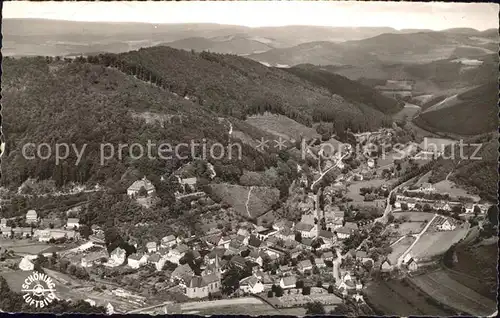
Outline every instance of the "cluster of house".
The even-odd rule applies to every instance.
[[[132,198],[137,198],[141,196],[141,191],[143,191],[142,196],[151,196],[156,193],[156,189],[152,182],[145,177],[132,183],[127,189],[127,195]],[[197,192],[197,184],[198,180],[196,177],[182,178],[177,174],[174,174],[179,184],[179,190],[175,194],[176,198],[188,195],[196,195],[201,193]],[[165,181],[165,177],[161,176],[161,181]]]
[[[433,210],[452,211],[454,207],[458,206],[462,207],[465,213],[468,214],[476,212],[481,213],[486,213],[490,206],[489,204],[469,203],[464,204],[460,202],[450,201],[440,201],[418,198],[409,197],[402,195],[398,194],[396,197],[395,206],[397,209],[401,209],[403,205],[407,206],[409,210],[414,210],[417,206],[417,204],[421,206],[427,203]],[[425,192],[434,191],[432,185],[428,186],[422,187],[414,191],[420,191]]]
[[[235,267],[251,269],[252,275],[241,280],[239,293],[259,293],[273,284],[278,284],[285,289],[295,287],[296,280],[293,274],[295,269],[302,273],[312,271],[315,266],[319,269],[326,267],[325,262],[334,260],[334,255],[331,251],[336,240],[335,234],[329,231],[319,230],[312,220],[307,219],[294,225],[291,221],[281,220],[274,223],[272,228],[266,228],[246,222],[241,222],[238,230],[225,236],[219,229],[213,229],[203,237],[197,238],[181,239],[171,235],[167,235],[158,242],[147,242],[142,250],[127,257],[125,251],[119,247],[108,254],[102,244],[88,244],[91,248],[70,261],[86,268],[101,264],[112,268],[123,264],[132,268],[137,269],[148,264],[152,265],[159,271],[163,269],[168,262],[176,265],[170,279],[182,287],[186,296],[190,298],[203,298],[220,291],[221,285],[221,276],[229,267]],[[321,256],[314,259],[297,261],[295,268],[289,265],[279,265],[276,274],[262,271],[266,263],[278,263],[288,254],[291,259],[297,259],[302,252],[313,249],[314,244],[318,252],[323,250]],[[325,217],[330,224],[342,227],[343,214],[336,210],[326,210]],[[180,261],[189,253],[191,259],[201,261],[201,275],[196,275],[188,264]],[[295,241],[295,232],[301,233],[302,238],[301,242]],[[345,283],[350,286],[349,280],[345,278]]]
[[[52,229],[46,229],[42,230],[33,228],[33,226],[37,225],[42,221],[35,210],[29,210],[25,216],[26,223],[31,227],[15,227],[7,226],[7,220],[4,218],[0,219],[0,232],[3,238],[36,238],[41,242],[48,242],[52,239],[56,240],[64,237],[68,239],[72,238],[77,240],[79,237],[77,230],[80,226],[78,218],[68,218],[66,223],[62,228]]]

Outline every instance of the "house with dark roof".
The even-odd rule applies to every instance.
[[[238,267],[243,269],[244,268],[246,267],[246,261],[243,257],[239,255],[236,255],[231,258],[230,263],[231,264]]]
[[[184,284],[188,284],[191,278],[194,274],[194,273],[190,266],[187,263],[176,267],[174,271],[172,273],[170,277],[171,282],[179,281],[180,282]]]
[[[263,241],[267,239],[271,236],[277,233],[278,231],[273,228],[269,228],[257,232],[257,237],[262,241]]]
[[[301,234],[302,238],[310,238],[315,237],[317,232],[316,227],[316,226],[317,225],[300,222],[295,225],[295,231],[299,232]]]
[[[262,242],[256,235],[251,235],[248,240],[248,246],[256,248],[259,248],[261,246]]]
[[[215,274],[210,274],[203,276],[192,276],[188,283],[185,286],[184,290],[187,297],[192,298],[205,298],[209,296],[209,294],[219,293],[221,286],[221,281],[219,276]]]
[[[243,293],[258,294],[263,292],[264,290],[264,286],[260,278],[259,278],[255,276],[250,276],[240,280],[239,284],[241,292]]]

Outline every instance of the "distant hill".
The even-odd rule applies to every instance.
[[[427,63],[448,58],[461,51],[456,51],[457,48],[475,49],[484,55],[494,53],[492,41],[498,43],[498,36],[490,33],[480,33],[475,30],[469,33],[437,31],[425,32],[420,31],[415,33],[399,32],[385,33],[369,38],[338,43],[316,42],[304,43],[293,47],[269,50],[263,53],[250,55],[250,58],[273,65],[286,64],[293,66],[299,64],[311,63],[317,65],[354,65],[361,67],[375,63]],[[456,57],[468,57],[469,53],[464,56]]]
[[[298,122],[310,127],[314,121],[332,121],[340,127],[354,127],[361,130],[372,129],[387,124],[384,114],[369,106],[363,107],[349,102],[341,94],[332,95],[331,91],[280,69],[269,68],[257,62],[238,56],[204,52],[194,53],[167,47],[154,47],[115,55],[104,56],[103,60],[109,59],[109,63],[122,65],[126,72],[138,72],[150,74],[155,81],[160,81],[168,90],[195,101],[217,113],[243,119],[247,116],[268,111],[284,115]]]
[[[485,84],[478,87],[457,95],[451,104],[444,107],[432,109],[431,108],[421,114],[413,121],[419,126],[425,129],[432,131],[448,132],[460,135],[476,135],[497,130],[498,126],[498,84],[495,82],[489,84]]]
[[[4,56],[24,56],[45,55],[52,56],[74,54],[84,54],[101,51],[112,53],[116,53],[178,41],[184,39],[197,38],[216,39],[220,37],[241,37],[240,40],[214,46],[210,43],[211,51],[224,53],[235,52],[231,45],[243,45],[258,46],[257,50],[243,50],[243,54],[250,53],[263,50],[262,44],[268,44],[272,40],[272,47],[289,47],[303,43],[317,41],[332,41],[336,42],[362,39],[389,32],[397,32],[393,29],[382,27],[361,27],[357,28],[345,27],[298,26],[264,27],[255,28],[233,25],[223,25],[206,23],[164,24],[121,22],[90,22],[36,19],[2,19],[3,44],[2,51]],[[197,49],[190,44],[199,47],[199,43],[188,42],[172,46],[184,49]]]
[[[354,81],[352,81],[347,78],[321,69],[321,68],[309,65],[304,65],[284,70],[311,82],[326,88],[332,93],[342,96],[347,100],[351,102],[364,104],[385,114],[392,114],[398,112],[403,108],[403,104],[398,103],[397,101],[391,98],[384,96],[374,89]]]
[[[210,39],[198,37],[182,39],[174,42],[162,43],[163,45],[178,49],[201,51],[207,51],[221,53],[227,53],[239,55],[244,55],[253,53],[266,51],[273,48],[277,43],[271,39],[263,38],[248,37],[243,35],[227,35],[229,36],[215,37]]]

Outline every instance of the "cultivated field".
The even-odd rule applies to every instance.
[[[464,237],[467,232],[467,227],[462,227],[452,231],[448,231],[427,233],[427,232],[422,235],[419,240],[414,246],[411,251],[412,255],[416,258],[419,259],[423,258],[424,259],[430,258],[434,256],[442,254],[449,249],[450,246],[457,242]]]
[[[256,298],[250,297],[245,298],[223,299],[223,300],[199,302],[190,302],[181,304],[182,313],[185,314],[208,315],[247,315],[250,313],[253,315],[276,315],[280,313],[268,304]]]
[[[260,187],[253,187],[252,193],[249,195],[250,187],[226,184],[211,184],[210,186],[213,192],[225,202],[233,207],[241,216],[253,218],[260,216],[270,210],[272,205],[279,199],[279,192],[276,188]],[[247,209],[247,199],[248,201],[248,212]]]
[[[413,237],[406,237],[401,240],[395,244],[391,246],[392,250],[392,251],[388,256],[389,261],[393,264],[393,265],[397,263],[398,258],[402,256],[404,252],[408,249],[415,240],[415,238]]]
[[[26,245],[21,245],[6,247],[5,248],[13,251],[14,253],[19,254],[27,254],[36,255],[41,252],[50,248],[50,245],[46,244],[34,243]]]
[[[493,314],[496,308],[496,303],[493,301],[482,296],[452,279],[442,270],[414,277],[410,280],[425,292],[440,302],[463,312],[477,316],[487,316]]]
[[[480,197],[476,195],[468,193],[466,190],[460,187],[453,182],[448,180],[443,180],[433,185],[435,187],[437,192],[442,193],[447,193],[452,197],[457,197],[461,196],[466,197],[470,197],[475,201],[479,201]]]
[[[482,295],[492,299],[496,298],[498,284],[497,283],[497,271],[498,249],[497,241],[490,240],[488,245],[466,245],[462,243],[455,249],[455,251],[458,262],[454,263],[452,269],[447,271],[448,275],[457,281]],[[482,243],[488,243],[485,239]]]
[[[405,222],[401,224],[399,224],[399,227],[395,229],[399,234],[399,236],[403,236],[409,234],[417,234],[422,231],[425,226],[425,222]]]
[[[397,121],[401,121],[405,119],[410,120],[413,118],[420,112],[421,108],[420,106],[415,105],[407,103],[406,103],[403,109],[393,115],[393,119]]]
[[[443,138],[433,138],[425,137],[423,141],[421,142],[419,146],[424,150],[434,151],[435,150],[444,151],[444,149],[449,145],[454,144],[457,142],[455,140]]]
[[[263,115],[257,115],[249,117],[246,122],[252,125],[270,133],[277,136],[280,136],[285,139],[291,139],[300,140],[301,135],[302,136],[309,139],[321,137],[314,129],[303,125],[285,116],[267,113]]]
[[[420,222],[429,221],[433,218],[434,214],[433,213],[423,212],[397,212],[392,214],[397,218],[404,218],[402,217],[408,218],[408,221],[415,222]]]
[[[387,315],[394,315],[403,317],[414,316],[421,316],[425,315],[434,316],[448,316],[452,313],[446,311],[429,300],[426,296],[404,283],[396,280],[386,282],[379,281],[371,283],[366,290],[367,298],[371,306],[373,306]]]

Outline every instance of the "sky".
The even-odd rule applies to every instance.
[[[356,27],[363,26],[392,27],[396,29],[427,29],[440,30],[449,28],[466,27],[482,30],[490,28],[498,28],[498,5],[489,3],[455,3],[425,2],[415,3],[405,2],[315,1],[226,1],[212,2],[206,1],[156,2],[45,2],[14,1],[3,3],[3,18],[35,18],[82,21],[136,22],[157,23],[214,23],[254,27],[267,26],[300,25],[338,26]]]

